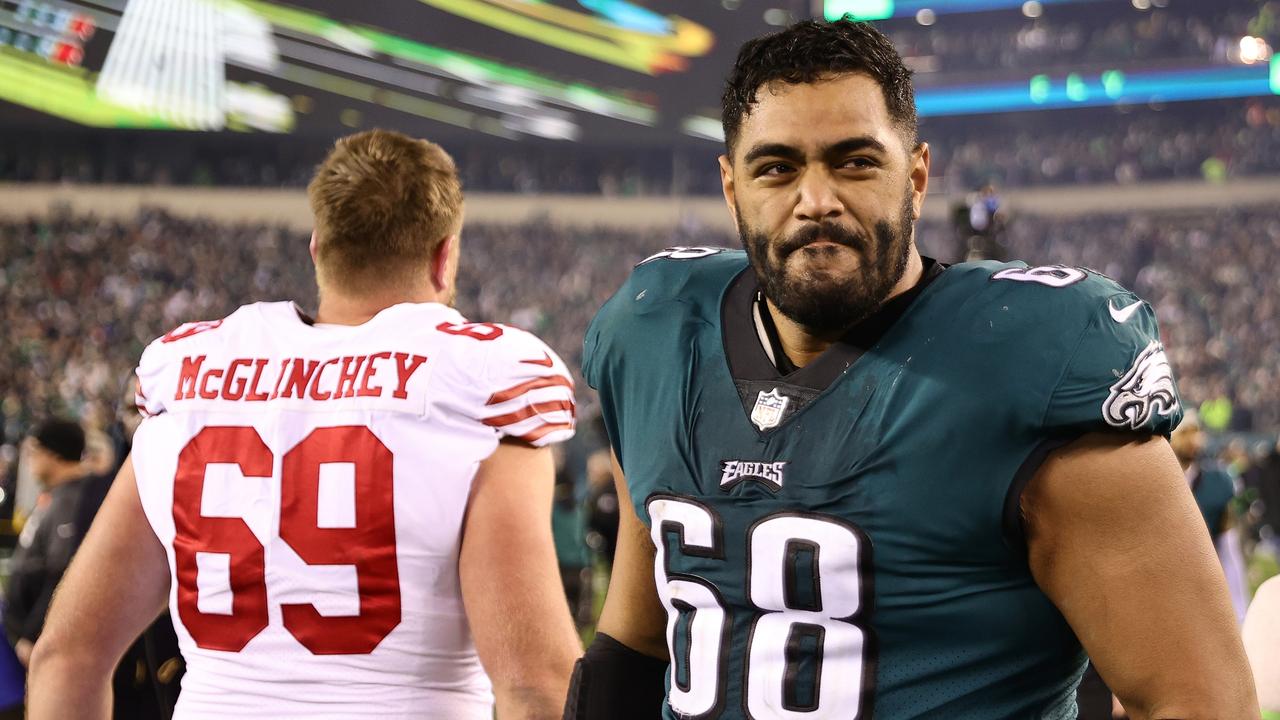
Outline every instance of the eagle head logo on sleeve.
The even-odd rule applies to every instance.
[[[1171,415],[1179,406],[1171,369],[1162,344],[1153,340],[1138,356],[1128,371],[1110,388],[1111,392],[1103,406],[1103,414],[1107,424],[1122,428],[1139,429],[1149,421],[1154,413],[1163,416]]]

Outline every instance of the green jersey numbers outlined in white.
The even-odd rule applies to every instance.
[[[856,720],[868,717],[874,682],[874,640],[868,625],[872,595],[870,542],[863,531],[835,517],[815,513],[783,511],[760,518],[740,538],[748,550],[745,586],[751,626],[746,652],[743,711],[750,720]],[[646,502],[656,549],[655,576],[659,597],[668,614],[667,639],[671,659],[669,704],[682,717],[709,718],[737,713],[723,706],[728,664],[731,615],[722,590],[704,578],[671,570],[676,553],[723,562],[725,541],[722,520],[712,508],[688,497],[654,495]],[[668,542],[674,532],[679,541]]]

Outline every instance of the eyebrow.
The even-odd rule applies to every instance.
[[[804,160],[804,153],[794,146],[781,143],[765,143],[754,146],[744,157],[744,162],[749,164],[763,157],[777,157],[794,161]]]
[[[844,139],[822,148],[820,155],[825,158],[830,158],[847,154],[856,151],[869,149],[884,154],[888,152],[884,144],[870,135],[862,135]],[[784,143],[764,143],[755,146],[745,154],[744,162],[749,164],[763,157],[777,157],[796,162],[802,161],[806,155],[798,148]]]

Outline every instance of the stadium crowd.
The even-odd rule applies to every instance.
[[[1171,179],[1210,179],[1280,173],[1280,98],[1173,105],[1166,108],[1084,109],[1054,114],[1028,113],[972,118],[925,118],[920,134],[933,148],[934,173],[972,188],[994,178],[1005,188],[1058,184],[1132,182]],[[250,137],[123,135],[59,136],[14,132],[0,139],[0,182],[37,182],[220,186],[304,186],[329,146],[328,142]],[[715,161],[720,146],[709,143],[677,149],[634,147],[606,148],[576,147],[568,154],[560,143],[527,143],[514,152],[511,145],[444,144],[456,159],[468,192],[558,193],[615,196],[660,195],[719,195],[720,183]]]
[[[922,134],[934,148],[935,172],[964,187],[974,187],[994,179],[1005,187],[1101,183],[1130,183],[1177,179],[1204,179],[1212,181],[1280,172],[1280,103],[1269,101],[1217,104],[1220,111],[1191,116],[1182,113],[1142,111],[1113,117],[1110,123],[1071,123],[1069,118],[1051,126],[1022,117],[943,129],[936,138],[932,127],[922,128]]]
[[[1171,7],[1136,11],[1128,7],[1116,8],[1099,20],[1097,11],[1072,12],[1050,7],[1042,16],[1013,23],[971,22],[945,17],[927,26],[907,26],[889,31],[891,38],[906,58],[916,66],[940,73],[1003,70],[1048,69],[1079,66],[1083,57],[1091,63],[1139,63],[1172,60],[1223,63],[1239,61],[1239,40],[1248,34],[1273,41],[1280,36],[1280,2],[1256,4],[1225,2],[1212,6],[1200,2],[1191,14],[1174,2]]]
[[[241,302],[293,298],[306,308],[315,305],[306,236],[281,226],[216,224],[152,211],[127,222],[64,215],[0,223],[0,314],[9,342],[0,349],[0,419],[4,443],[15,443],[38,417],[54,411],[85,418],[89,425],[105,425],[126,393],[129,374],[145,343],[185,321],[222,317]],[[1280,286],[1270,269],[1280,263],[1280,213],[1273,208],[1154,216],[1141,214],[1060,219],[1013,217],[1004,238],[1012,256],[1037,264],[1061,263],[1094,267],[1126,284],[1155,306],[1188,404],[1226,398],[1232,409],[1231,428],[1272,432],[1280,428],[1280,370],[1271,359],[1280,356]],[[507,322],[536,331],[574,367],[579,363],[583,333],[590,318],[638,260],[667,245],[736,245],[733,237],[686,228],[665,235],[613,229],[571,230],[546,224],[503,226],[473,224],[466,229],[459,307],[472,318]],[[919,229],[922,249],[945,260],[956,260],[949,228],[927,222]],[[586,405],[590,393],[580,384]]]

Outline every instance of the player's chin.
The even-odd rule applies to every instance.
[[[798,304],[819,306],[834,303],[841,303],[851,295],[858,295],[860,285],[846,273],[840,274],[818,270],[808,272],[788,274],[786,288],[788,293]]]

